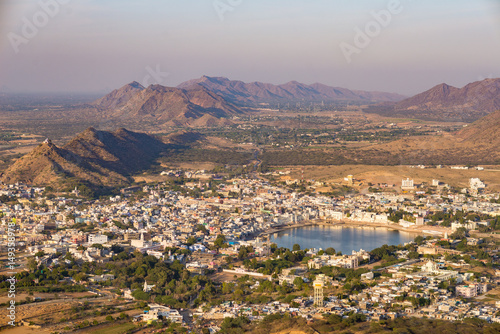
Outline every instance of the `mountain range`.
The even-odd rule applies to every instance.
[[[294,102],[302,101],[307,102],[341,102],[362,102],[369,103],[387,101],[399,101],[405,98],[405,96],[393,93],[353,90],[337,87],[333,87],[318,83],[309,85],[294,81],[279,85],[259,82],[246,83],[241,81],[230,80],[224,77],[215,77],[203,76],[200,78],[184,82],[176,87],[185,89],[192,87],[201,86],[223,97],[223,98],[236,104],[245,105],[253,103],[261,103]]]
[[[125,85],[92,103],[92,107],[97,108],[99,114],[111,119],[134,120],[146,121],[160,126],[216,126],[233,124],[230,119],[234,116],[250,112],[259,105],[271,103],[302,102],[331,102],[369,104],[364,111],[392,117],[414,118],[427,120],[472,122],[500,108],[500,79],[487,79],[471,83],[460,89],[443,83],[412,97],[406,98],[402,95],[391,93],[362,91],[324,85],[317,83],[309,85],[293,81],[280,85],[258,82],[247,83],[222,77],[203,77],[182,83],[176,87],[166,87],[159,85],[152,85],[147,88],[136,82]]]
[[[332,87],[320,84],[307,85],[294,81],[281,85],[276,85],[258,82],[246,83],[239,81],[232,81],[226,78],[204,76],[198,79],[185,82],[176,87],[167,87],[159,85],[152,85],[146,88],[137,82],[130,83],[91,103],[91,107],[96,108],[99,115],[114,120],[137,120],[153,123],[160,126],[216,126],[233,124],[230,120],[233,116],[245,113],[262,103],[299,101],[336,102],[374,103],[382,101],[399,101],[405,97],[391,93],[359,91],[353,91],[348,89]]]
[[[387,103],[369,107],[364,111],[373,112],[384,116],[414,118],[428,120],[451,121],[460,121],[471,122],[477,120],[490,113],[500,109],[500,78],[495,79],[486,79],[471,83],[461,88],[457,88],[443,83],[414,96],[395,103]]]

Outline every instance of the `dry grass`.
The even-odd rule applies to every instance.
[[[456,170],[448,168],[443,168],[439,169],[433,168],[426,169],[412,168],[405,166],[381,166],[359,165],[344,165],[342,166],[304,166],[304,178],[328,182],[329,183],[342,183],[345,177],[350,174],[353,175],[357,184],[361,183],[361,187],[366,187],[369,182],[376,185],[378,183],[386,183],[390,185],[395,184],[395,189],[400,190],[401,180],[407,178],[414,179],[415,183],[425,182],[431,185],[433,178],[452,186],[461,188],[468,187],[470,178],[477,177],[486,183],[488,191],[500,191],[500,169],[491,169],[487,168],[483,171],[473,170]],[[290,167],[283,170],[292,170],[291,177],[299,180],[301,176],[301,167]]]

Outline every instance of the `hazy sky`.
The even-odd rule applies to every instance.
[[[412,94],[417,93],[443,82],[459,87],[487,77],[500,77],[500,1],[486,0],[358,0],[51,0],[0,0],[0,91],[69,91],[96,92],[114,89],[134,80],[147,84],[156,83],[172,86],[203,75],[227,77],[248,82],[260,81],[278,84],[294,80],[310,84],[316,82],[353,89],[376,90]],[[379,24],[373,13],[379,13]]]

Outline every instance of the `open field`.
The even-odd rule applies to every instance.
[[[396,184],[395,189],[400,190],[401,180],[407,178],[414,179],[416,184],[424,182],[431,185],[433,178],[452,186],[460,188],[468,187],[470,178],[479,178],[486,183],[488,191],[500,191],[500,168],[486,166],[485,170],[481,171],[472,169],[466,170],[457,170],[447,167],[438,169],[434,168],[423,169],[406,166],[382,166],[360,165],[344,165],[340,166],[304,166],[304,178],[333,183],[342,183],[344,178],[348,175],[353,175],[356,183],[361,184],[361,187],[368,187],[368,183],[376,184],[379,183]],[[282,170],[291,170],[291,178],[300,179],[302,167],[287,167]]]
[[[1,331],[2,334],[48,334],[52,332],[49,330],[37,328],[33,328],[21,326],[17,326],[12,328],[11,328]]]
[[[94,298],[81,298],[87,296],[95,297],[95,295],[88,293],[59,293],[56,299],[50,300],[50,298],[54,298],[55,294],[33,294],[49,300],[28,304],[20,305],[16,305],[16,322],[21,321],[31,322],[36,326],[40,325],[45,330],[49,332],[60,331],[66,328],[73,329],[87,319],[91,324],[95,320],[100,325],[88,327],[79,331],[86,333],[123,333],[133,327],[130,323],[121,325],[114,323],[111,325],[106,318],[110,314],[114,319],[118,319],[123,312],[130,317],[140,314],[142,310],[137,309],[135,303],[117,299],[110,299],[106,297]],[[2,326],[7,324],[7,309],[3,307],[0,311],[0,318],[3,319],[0,323]],[[23,331],[17,332],[12,332],[13,334],[22,333],[45,333],[45,331],[35,329],[34,331],[27,327],[23,327]],[[25,295],[20,295],[15,299],[19,301]],[[116,331],[111,332],[110,328],[120,328]]]
[[[78,298],[94,297],[95,295],[89,292],[71,292],[49,293],[44,293],[34,292],[31,296],[27,293],[24,292],[16,294],[16,301],[25,301],[26,297],[35,298],[39,298],[43,301],[47,301],[57,299],[61,299],[65,298],[69,299]],[[6,294],[2,294],[0,297],[0,304],[9,302],[10,300]],[[33,306],[38,304],[34,303]]]

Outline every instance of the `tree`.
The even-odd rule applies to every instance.
[[[330,247],[328,247],[325,251],[326,254],[329,255],[335,255],[336,252],[334,248]]]
[[[294,286],[298,289],[301,289],[302,288],[303,280],[301,277],[296,277],[293,282]]]
[[[219,234],[214,242],[214,246],[215,245],[217,249],[224,248],[226,247],[227,242],[226,238],[223,234]]]
[[[208,234],[208,230],[206,228],[203,224],[198,224],[197,226],[197,230],[202,232],[206,235]]]
[[[85,273],[81,272],[76,274],[73,277],[74,280],[80,282],[86,280],[87,276]]]
[[[410,251],[408,255],[409,259],[418,259],[420,255],[419,254],[419,253],[412,251],[411,253]]]
[[[238,254],[238,259],[241,260],[242,260],[248,257],[248,252],[246,247],[245,246],[241,246],[243,247],[240,247]]]
[[[294,244],[292,250],[295,251],[299,251],[301,248],[299,244]]]
[[[34,258],[30,258],[29,260],[28,258],[27,265],[28,269],[32,272],[33,272],[37,269],[38,265],[35,259]]]
[[[193,236],[192,236],[188,238],[186,242],[187,245],[190,246],[196,243],[197,241],[195,237]]]
[[[34,254],[36,258],[37,257],[42,257],[46,254],[42,251],[40,251]]]
[[[454,232],[450,235],[450,238],[453,239],[463,239],[467,237],[467,229],[463,227],[460,227]]]

